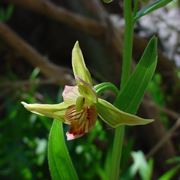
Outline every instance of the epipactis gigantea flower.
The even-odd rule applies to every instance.
[[[65,86],[64,90],[62,95],[64,102],[57,104],[28,104],[22,101],[22,103],[26,109],[34,113],[57,119],[61,121],[70,126],[69,130],[66,134],[68,140],[70,140],[80,137],[86,133],[88,133],[93,126],[94,126],[98,116],[105,122],[111,126],[111,127],[115,128],[121,125],[143,125],[152,122],[152,120],[144,119],[139,117],[135,115],[129,114],[120,110],[110,103],[98,97],[94,88],[92,82],[91,76],[85,64],[83,56],[78,42],[77,41],[72,51],[72,66],[76,82],[76,86]]]

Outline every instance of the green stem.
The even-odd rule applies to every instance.
[[[133,15],[133,19],[135,17],[138,11],[138,0],[134,0],[134,4]]]
[[[133,20],[132,7],[131,0],[124,0],[124,10],[125,26],[124,39],[123,56],[122,72],[121,79],[121,88],[124,87],[124,86],[128,79],[130,75],[131,65],[132,55],[133,37]]]
[[[133,22],[132,5],[132,1],[130,0],[124,0],[124,8],[125,28],[124,38],[123,57],[122,72],[121,79],[121,89],[123,88],[129,78],[131,71],[132,52],[133,42]],[[112,154],[110,174],[109,179],[112,180],[118,180],[119,178],[120,166],[122,150],[124,135],[125,127],[123,126],[119,126],[121,127],[116,128],[115,133],[113,145]],[[116,100],[115,106],[120,106],[120,103],[125,103],[123,102],[119,102]]]
[[[97,94],[99,95],[105,91],[108,90],[110,90],[116,94],[114,95],[117,95],[119,91],[117,87],[113,84],[109,82],[104,82],[100,84],[94,86],[95,89]]]

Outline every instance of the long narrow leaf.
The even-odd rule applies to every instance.
[[[64,136],[62,124],[60,121],[56,120],[55,119],[52,125],[49,137],[48,148],[48,161],[51,174],[52,180],[63,180],[67,179],[72,180],[78,180],[78,177],[74,168],[67,149],[64,139]]]
[[[141,9],[141,10],[137,12],[136,16],[134,17],[134,21],[138,20],[139,18],[146,15],[147,14],[151,13],[151,12],[164,6],[173,1],[174,0],[155,0],[157,1],[153,2],[146,6]]]
[[[146,89],[155,71],[156,66],[157,62],[157,41],[156,37],[153,37],[150,41],[145,50],[134,72],[131,76],[124,88],[119,93],[115,102],[115,105],[122,110],[123,110],[130,113],[136,113],[137,110],[144,95]]]
[[[14,8],[14,5],[10,4],[7,8],[5,15],[5,20],[8,21],[12,16]]]
[[[164,173],[161,177],[158,178],[158,180],[169,180],[173,178],[178,172],[180,169],[180,165],[178,165],[173,168]]]

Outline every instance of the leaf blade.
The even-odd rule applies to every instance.
[[[134,18],[134,21],[137,21],[139,18],[144,16],[152,12],[153,11],[154,11],[166,5],[172,1],[174,0],[156,0],[156,1],[149,4],[143,8],[139,11],[137,13]]]
[[[50,131],[48,145],[48,161],[49,167],[51,174],[52,180],[58,180],[71,179],[78,180],[78,177],[74,168],[67,149],[64,139],[64,136],[62,124],[59,120],[54,120]]]
[[[135,70],[124,87],[120,92],[117,97],[115,103],[116,107],[117,107],[122,110],[129,113],[136,113],[137,110],[144,95],[146,89],[155,71],[155,70],[157,63],[157,40],[154,36],[149,42]],[[124,102],[126,103],[121,103]]]

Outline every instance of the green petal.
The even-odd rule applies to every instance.
[[[94,86],[92,86],[81,79],[77,78],[79,79],[78,89],[80,94],[84,97],[85,97],[85,101],[86,99],[85,103],[89,105],[95,104],[97,101],[97,95],[93,87]]]
[[[64,115],[66,110],[68,106],[63,102],[64,103],[54,104],[28,104],[24,102],[21,102],[27,110],[28,110],[34,113],[42,116],[46,116],[52,118],[58,119],[59,120],[64,121]]]
[[[135,115],[130,114],[122,111],[118,109],[110,103],[104,100],[99,98],[96,106],[97,108],[98,114],[106,123],[115,128],[119,126],[120,125],[131,125],[129,126],[136,125],[144,125],[152,122],[154,120],[150,119],[144,119],[139,117]]]
[[[87,68],[85,64],[82,52],[79,46],[79,45],[78,41],[77,41],[74,46],[73,50],[72,51],[72,65],[75,78],[79,78],[86,82],[87,83],[91,85],[92,85],[92,81],[91,76],[88,69]]]

